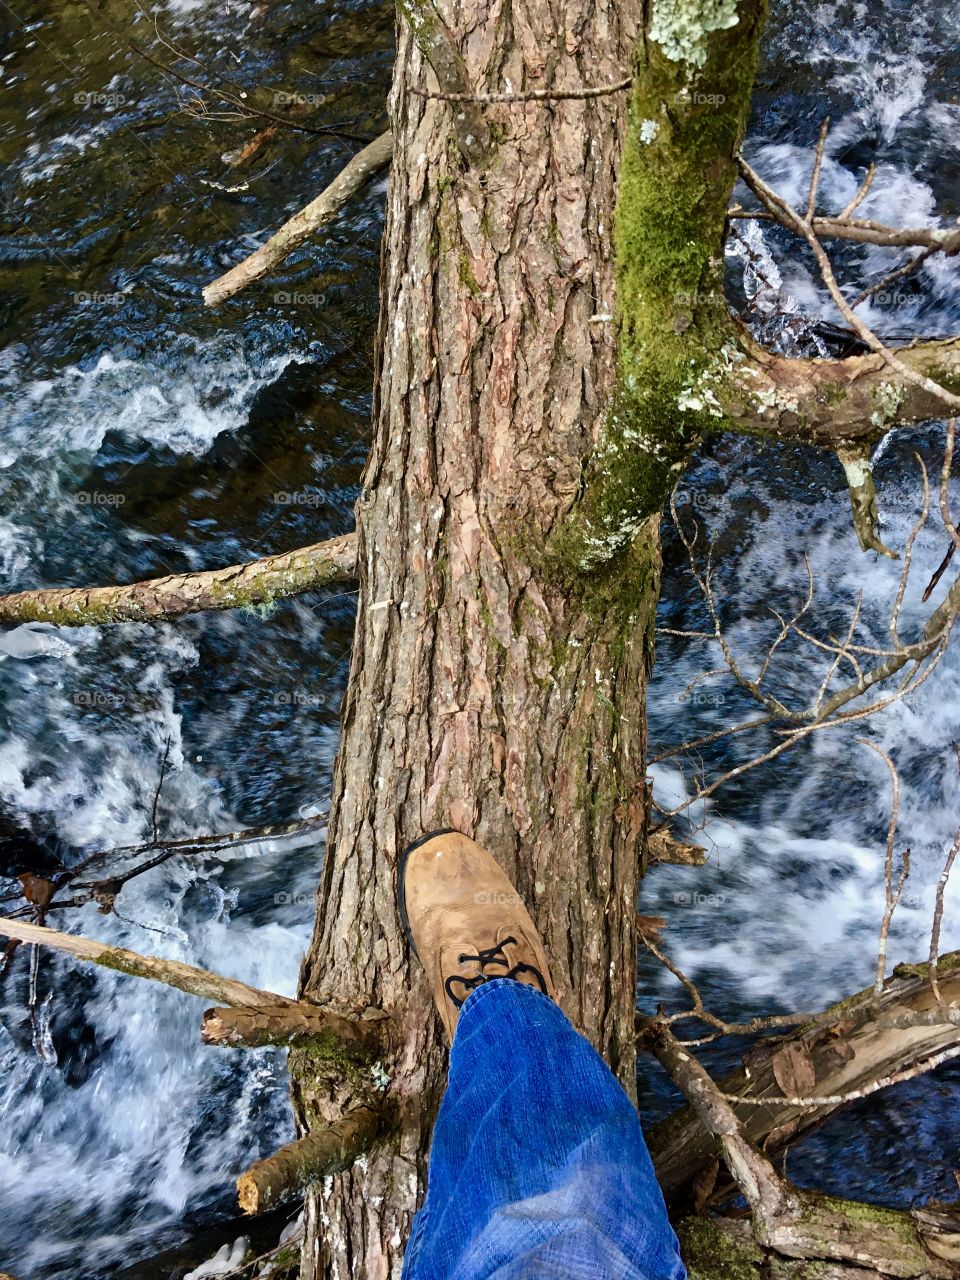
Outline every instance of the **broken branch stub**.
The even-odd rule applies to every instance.
[[[311,1130],[306,1136],[281,1148],[271,1156],[252,1165],[237,1181],[239,1206],[244,1213],[254,1215],[267,1211],[322,1178],[347,1169],[372,1146],[384,1125],[383,1113],[365,1105],[352,1109],[336,1122],[328,1126]]]
[[[276,1007],[241,1008],[237,1007],[208,1009],[204,1015],[201,1026],[201,1039],[206,1045],[255,1048],[267,1045],[291,1046],[309,1044],[318,1055],[369,1063],[383,1053],[386,1035],[386,1015],[362,1019],[346,1018],[323,1008],[302,1003],[292,1005],[278,1003]]]

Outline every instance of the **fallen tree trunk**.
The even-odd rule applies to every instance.
[[[703,1129],[708,1133],[750,1207],[753,1240],[770,1255],[813,1262],[818,1269],[824,1263],[870,1268],[871,1273],[908,1280],[947,1280],[957,1274],[950,1256],[960,1238],[955,1232],[960,1223],[953,1214],[913,1214],[856,1203],[793,1187],[745,1135],[743,1123],[695,1055],[674,1036],[667,1023],[659,1017],[648,1020],[645,1041],[687,1098]],[[711,1280],[719,1271],[712,1249],[703,1260]],[[800,1074],[795,1062],[782,1070],[782,1076]]]
[[[760,1042],[746,1057],[744,1066],[717,1083],[722,1094],[755,1100],[783,1098],[785,1092],[777,1077],[786,1078],[787,1055],[798,1057],[812,1083],[802,1092],[819,1096],[848,1095],[960,1043],[960,1029],[955,1022],[933,1017],[936,1007],[927,965],[897,966],[875,1006],[868,1003],[870,989],[837,1003],[828,1011],[836,1020],[803,1027],[790,1035],[773,1037]],[[680,1201],[694,1179],[716,1155],[716,1143],[689,1106],[657,1125],[647,1136],[660,1183],[668,1200]],[[740,1105],[731,1103],[747,1139],[772,1154],[821,1121],[842,1103],[826,1103],[817,1107],[802,1107],[772,1100],[768,1105]],[[940,989],[946,1007],[960,1002],[960,952],[953,952],[940,959]]]
[[[883,1280],[883,1276],[907,1274],[913,1280],[930,1280],[934,1277],[954,1277],[958,1274],[955,1266],[926,1252],[915,1255],[920,1271],[881,1272],[873,1265],[784,1257],[757,1243],[748,1219],[689,1217],[680,1222],[677,1229],[690,1280],[716,1280],[728,1277],[738,1280]],[[851,1240],[859,1231],[867,1255],[874,1245],[876,1225],[887,1218],[888,1229],[897,1219],[897,1227],[908,1233],[923,1229],[924,1212],[896,1214],[869,1206],[838,1201],[834,1205],[839,1214],[846,1205],[846,1219]],[[943,1230],[925,1236],[927,1247],[955,1251],[949,1219],[943,1216]]]
[[[283,225],[263,246],[204,288],[203,297],[206,306],[215,307],[273,270],[297,247],[322,226],[331,220],[349,199],[361,189],[374,174],[389,164],[393,149],[393,135],[388,130],[357,153],[323,192]]]
[[[226,568],[173,575],[122,585],[95,587],[39,589],[0,596],[0,623],[44,622],[60,626],[78,626],[136,621],[161,621],[211,609],[225,609],[260,605],[332,584],[353,581],[356,575],[356,535],[349,533],[320,543]]]

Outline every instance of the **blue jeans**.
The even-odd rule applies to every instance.
[[[500,978],[477,988],[464,1004],[451,1053],[448,1084],[434,1129],[426,1201],[415,1218],[404,1261],[403,1280],[684,1280],[686,1274],[633,1105],[602,1059],[553,1002],[532,987]]]

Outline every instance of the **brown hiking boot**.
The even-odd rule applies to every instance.
[[[537,930],[518,893],[492,855],[461,833],[448,830],[428,834],[404,850],[398,872],[398,902],[400,915],[409,940],[426,971],[447,1034],[452,1043],[461,1007],[473,989],[494,978],[512,978],[555,998],[546,958]]]

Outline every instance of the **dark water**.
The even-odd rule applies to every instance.
[[[0,589],[113,581],[244,560],[347,529],[366,445],[383,187],[374,186],[280,273],[214,313],[203,309],[199,289],[326,184],[357,143],[285,131],[236,168],[222,161],[260,126],[197,113],[192,91],[132,53],[105,19],[125,20],[134,39],[196,79],[218,76],[259,95],[328,95],[307,123],[369,137],[379,132],[392,55],[393,13],[389,5],[170,1],[141,12],[112,4],[104,21],[77,5],[21,4],[4,11],[0,234]],[[27,626],[0,636],[0,805],[65,861],[147,837],[161,756],[171,750],[159,810],[163,834],[234,829],[324,809],[353,620],[353,597],[333,592],[286,604],[271,613],[192,617],[175,625],[62,632]],[[199,1002],[43,956],[32,997],[29,960],[22,952],[0,997],[0,1262],[23,1279],[104,1277],[232,1211],[232,1177],[292,1133],[281,1054],[219,1055],[198,1045]],[[869,979],[879,910],[887,789],[882,767],[841,736],[822,738],[722,794],[706,816],[710,866],[657,872],[644,887],[644,903],[670,912],[669,945],[723,1012],[814,1004]],[[754,163],[788,194],[799,196],[822,113],[836,120],[822,179],[826,203],[845,204],[869,158],[880,165],[868,212],[897,221],[957,218],[957,19],[946,4],[783,7],[768,45],[749,149]],[[771,627],[764,601],[796,597],[805,549],[816,569],[824,617],[840,618],[861,585],[873,629],[895,586],[894,570],[856,551],[837,465],[806,453],[723,440],[707,447],[686,487],[692,507],[722,535],[723,610],[736,643],[747,653]],[[128,884],[110,918],[85,907],[56,924],[291,992],[310,926],[322,844],[317,837],[200,860],[177,859]],[[947,1072],[841,1118],[791,1156],[792,1173],[859,1194],[908,1202],[945,1189],[956,1151],[951,1075]],[[915,880],[893,937],[894,959],[922,955],[940,852],[958,817],[951,745],[957,721],[956,660],[949,657],[911,705],[894,708],[868,732],[896,753],[904,774],[903,830],[914,848]],[[753,243],[771,283],[751,300],[755,324],[790,350],[816,349],[819,338],[800,313],[835,321],[804,255],[774,235]],[[650,707],[654,748],[722,724],[742,707],[720,681],[700,686],[710,697],[678,705],[678,693],[713,657],[663,638]],[[947,333],[960,326],[955,264],[935,263],[866,313],[887,334]],[[903,434],[879,464],[887,538],[901,542],[918,504],[910,451],[922,438]],[[703,620],[676,546],[668,540],[664,624],[687,627]],[[850,248],[839,259],[850,273],[883,274],[889,254]],[[934,531],[920,541],[918,584],[944,549]],[[660,797],[682,793],[676,768],[657,767]],[[668,999],[673,987],[649,969],[643,979]],[[709,768],[729,767],[739,746],[707,759]],[[788,679],[806,679],[801,658],[788,654]],[[176,58],[157,33],[207,67]],[[740,263],[731,259],[731,289],[740,296]],[[29,1003],[44,1034],[36,1051]]]

